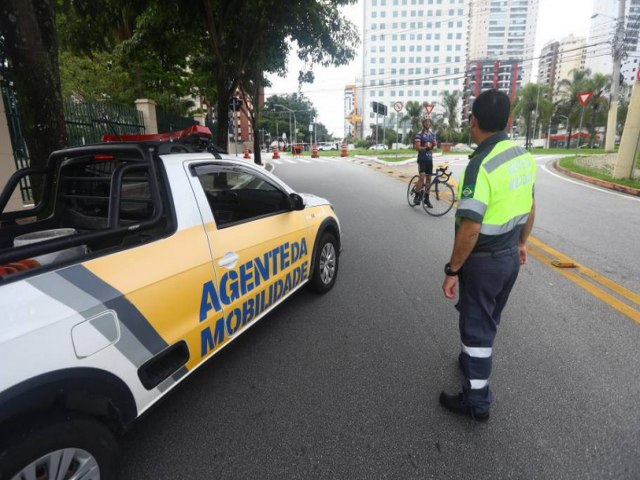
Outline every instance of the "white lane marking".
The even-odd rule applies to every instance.
[[[327,163],[327,161],[319,158],[315,158],[315,159],[312,160],[319,163]]]
[[[278,164],[282,164],[282,162],[283,161],[279,160],[274,159],[273,161],[272,159],[272,162]]]
[[[285,162],[292,164],[296,164],[297,162],[293,160],[289,159],[284,159]]]
[[[312,163],[311,160],[307,160],[307,159],[306,159],[301,158],[297,160],[303,163]]]
[[[542,165],[541,168],[548,173],[562,180],[590,189],[598,191],[604,193],[609,194],[630,200],[640,202],[640,198],[635,197],[627,194],[620,193],[599,187],[594,186],[577,181],[570,179],[556,173],[550,171],[546,166],[547,165]]]

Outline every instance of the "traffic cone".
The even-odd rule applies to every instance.
[[[249,154],[249,148],[247,147],[244,148],[244,153],[243,158],[245,159],[249,159],[251,158]]]
[[[312,151],[311,158],[319,158],[318,149],[316,144],[314,144],[312,148]]]
[[[347,149],[347,144],[343,142],[341,145],[341,157],[346,157],[348,156]]]
[[[272,159],[280,159],[279,152],[279,150],[277,146],[275,147],[273,147],[273,154]]]

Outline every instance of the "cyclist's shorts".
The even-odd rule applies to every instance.
[[[424,173],[429,175],[433,174],[433,159],[431,158],[426,158],[424,159],[418,159],[418,169],[419,173]]]

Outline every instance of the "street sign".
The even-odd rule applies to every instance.
[[[581,92],[577,94],[577,96],[580,102],[585,107],[587,103],[592,96],[592,92]]]
[[[434,108],[434,105],[432,104],[424,104],[424,107],[427,115],[430,115]]]
[[[387,116],[387,106],[381,103],[373,101],[371,104],[373,112],[383,116]]]
[[[399,101],[396,101],[394,104],[394,110],[399,113],[403,108],[403,102]]]

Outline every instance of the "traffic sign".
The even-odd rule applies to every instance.
[[[590,92],[578,92],[577,96],[580,102],[585,107],[587,103],[592,96],[592,92],[588,91]]]
[[[424,107],[427,115],[430,115],[434,108],[434,105],[432,104],[424,104]]]
[[[401,101],[396,101],[394,104],[394,110],[399,113],[403,108],[403,102]]]

